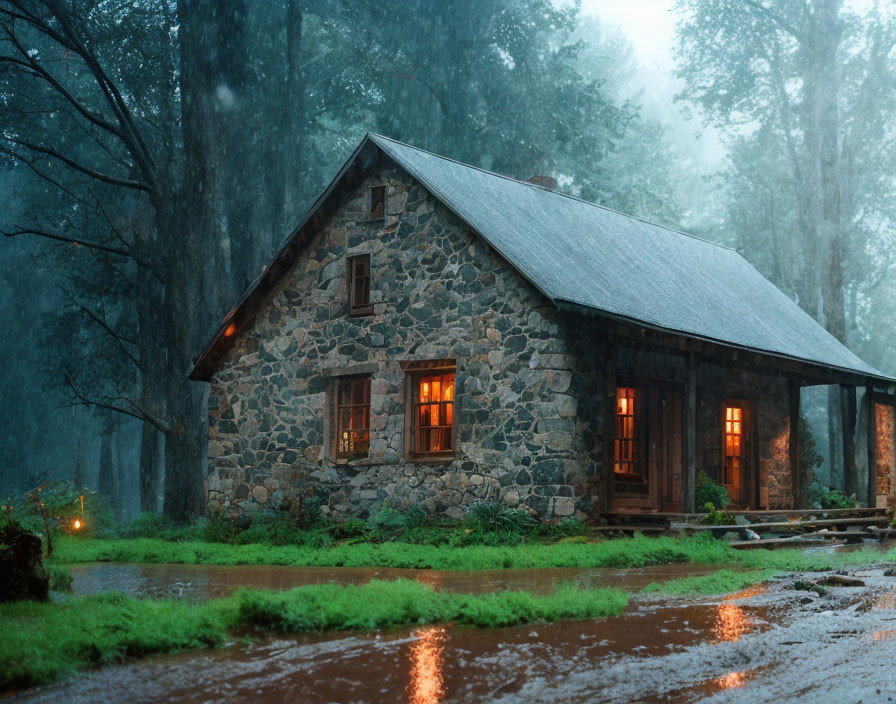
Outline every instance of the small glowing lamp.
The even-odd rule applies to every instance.
[[[81,520],[77,519],[73,522],[73,527],[75,530],[79,530],[82,526],[82,524]]]
[[[233,335],[236,331],[236,327],[235,323],[231,321],[226,328],[224,332],[224,337],[229,337]]]

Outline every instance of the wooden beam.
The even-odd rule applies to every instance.
[[[607,509],[612,509],[614,494],[614,453],[616,430],[616,407],[617,385],[616,371],[617,365],[617,343],[615,339],[610,337],[607,341],[605,351],[605,382],[603,448],[603,464],[607,485]]]
[[[877,463],[877,441],[876,418],[876,408],[875,397],[872,391],[873,387],[870,381],[866,388],[866,392],[864,400],[866,407],[867,429],[867,444],[868,466],[867,488],[868,504],[869,508],[875,508],[877,491],[876,485]]]
[[[789,446],[789,462],[791,474],[793,507],[797,509],[803,508],[802,483],[800,468],[800,457],[799,434],[801,388],[798,382],[792,379],[788,383],[789,407],[789,425],[790,429]]]
[[[858,481],[856,461],[856,452],[855,433],[857,410],[856,387],[852,385],[841,385],[841,410],[843,445],[845,494],[850,495],[857,494],[858,488]]]
[[[697,380],[697,365],[695,353],[691,352],[687,357],[686,364],[685,403],[685,413],[686,459],[684,483],[684,498],[685,510],[693,513],[696,509],[696,468],[697,446],[697,396],[696,392]]]

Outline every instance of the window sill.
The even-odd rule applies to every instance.
[[[455,454],[451,453],[452,454],[415,455],[411,454],[406,457],[406,460],[411,463],[427,464],[446,463],[453,462],[456,458]]]

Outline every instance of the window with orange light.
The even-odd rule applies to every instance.
[[[454,438],[455,371],[441,371],[414,376],[413,399],[413,443],[412,452],[416,455],[432,455],[449,454],[453,452]]]
[[[336,434],[335,458],[340,459],[355,459],[367,457],[369,450],[370,405],[371,376],[338,378],[335,383],[336,413]]]
[[[619,387],[617,391],[616,408],[616,434],[614,448],[614,474],[631,477],[639,476],[638,467],[635,408],[636,400],[635,388]]]
[[[725,408],[725,455],[723,484],[734,484],[736,480],[736,475],[739,471],[741,466],[743,415],[743,409],[739,407],[729,407]]]

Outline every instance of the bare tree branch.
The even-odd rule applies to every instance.
[[[71,168],[97,180],[113,185],[131,189],[143,191],[149,193],[153,192],[148,186],[142,183],[117,179],[80,164],[72,159],[49,147],[44,147],[15,139],[11,139],[10,141],[17,145],[38,153],[57,159]]]

